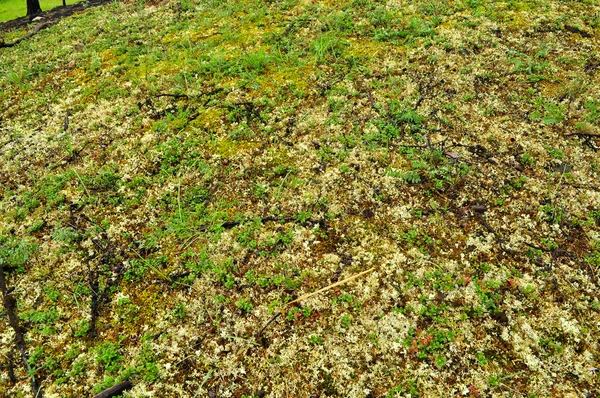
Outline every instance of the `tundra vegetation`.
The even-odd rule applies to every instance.
[[[596,396],[600,395],[600,136],[600,7],[598,1],[376,0],[174,0],[163,2],[116,2],[68,17],[0,53],[0,265],[4,282],[0,327],[0,390],[7,396],[31,396],[34,388],[43,396],[86,397],[126,379],[135,385],[124,396],[312,397],[489,396],[495,397]],[[292,305],[292,300],[374,267],[371,273]],[[28,33],[23,29],[0,33],[8,43]],[[277,312],[283,314],[258,333]]]

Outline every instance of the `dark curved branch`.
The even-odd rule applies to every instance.
[[[5,48],[12,47],[16,45],[22,41],[31,37],[38,33],[39,31],[52,25],[53,25],[53,22],[46,22],[36,26],[32,31],[24,36],[21,37],[12,42],[6,43],[8,42],[0,41],[0,48]]]
[[[133,384],[128,380],[126,380],[113,386],[103,391],[95,396],[94,398],[109,398],[121,395],[121,393],[132,388],[133,388]]]

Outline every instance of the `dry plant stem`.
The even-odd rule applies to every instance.
[[[63,122],[63,131],[66,133],[69,127],[69,118],[71,114],[71,110],[70,107],[67,111],[66,115]]]
[[[19,323],[17,312],[17,304],[15,299],[9,290],[6,283],[5,270],[4,266],[0,265],[0,290],[2,293],[4,307],[9,319],[9,322],[15,333],[15,341],[19,350],[23,364],[31,378],[31,385],[36,397],[42,397],[43,395],[41,387],[37,379],[28,362],[28,356],[25,345],[25,330]],[[14,378],[14,374],[11,368],[12,378]],[[11,351],[11,364],[12,362],[12,349]]]
[[[322,228],[326,228],[327,224],[324,220],[320,220],[308,219],[303,222],[299,221],[292,217],[280,217],[268,216],[260,218],[260,223],[273,222],[296,222],[300,224],[307,224],[318,225]],[[220,224],[210,225],[204,225],[198,228],[198,231],[202,232],[207,230],[211,227],[221,225],[219,226],[225,229],[230,229],[248,222],[252,222],[256,219],[248,218],[248,219],[237,221],[226,221]]]
[[[476,217],[485,228],[491,233],[495,236],[498,241],[499,247],[505,252],[511,254],[517,254],[514,250],[506,248],[504,245],[505,241],[503,237],[486,221],[483,215],[484,214],[476,213]]]
[[[347,283],[351,281],[369,273],[373,271],[377,267],[373,267],[367,270],[327,286],[314,292],[306,294],[292,301],[287,303],[284,307],[281,308],[280,312],[273,316],[259,331],[256,336],[260,337],[269,325],[276,320],[279,316],[283,314],[285,307],[298,303],[304,300],[329,290],[333,288]]]
[[[273,316],[259,331],[256,335],[257,338],[261,337],[264,332],[270,324],[274,322],[278,317],[282,315],[282,314],[283,313],[279,312]]]
[[[564,135],[567,137],[573,136],[586,137],[600,137],[600,133],[595,133],[577,132],[573,132],[568,134]]]
[[[357,278],[373,271],[375,267],[369,269],[360,273],[347,278],[343,280],[330,285],[314,292],[306,294],[286,304],[289,305],[287,306],[297,303],[333,288],[344,284],[349,282]]]

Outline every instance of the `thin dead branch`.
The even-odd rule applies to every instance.
[[[257,338],[262,336],[267,327],[283,314],[285,308],[298,303],[307,299],[314,296],[327,291],[333,288],[350,282],[375,270],[377,268],[372,266],[372,268],[349,277],[343,280],[329,285],[314,292],[308,293],[290,302],[286,303],[281,309],[279,313],[274,315],[259,331],[256,335]]]
[[[307,219],[303,221],[292,217],[284,217],[266,216],[259,219],[261,223],[272,222],[296,222],[300,224],[319,225],[321,228],[326,229],[327,225],[326,221],[322,220]],[[225,221],[220,224],[206,225],[200,227],[199,230],[200,232],[206,231],[212,228],[219,227],[226,229],[231,229],[242,224],[255,221],[257,219],[251,218],[247,218],[247,219],[235,221]]]
[[[19,38],[12,42],[6,43],[8,42],[1,41],[0,44],[0,48],[7,48],[12,47],[16,45],[22,41],[27,39],[33,36],[39,32],[41,30],[50,26],[54,24],[54,22],[45,22],[38,25],[29,33]]]
[[[70,107],[67,111],[66,115],[63,122],[63,131],[66,133],[69,127],[69,118],[71,114],[71,110]]]
[[[154,97],[158,98],[163,97],[168,97],[177,99],[182,98],[186,98],[186,99],[190,98],[190,96],[186,94],[182,94],[166,93],[160,93],[154,96]]]
[[[600,138],[600,133],[579,132],[578,132],[573,132],[565,135],[565,137],[577,136],[580,137],[596,137]]]
[[[509,248],[505,247],[505,239],[488,223],[483,214],[476,211],[475,213],[476,217],[480,222],[488,231],[494,235],[498,242],[498,244],[501,250],[509,254],[515,255],[517,252]]]
[[[35,374],[35,370],[31,369],[29,362],[29,357],[26,349],[25,334],[25,329],[20,325],[18,315],[17,303],[11,291],[7,286],[6,279],[5,267],[0,264],[0,290],[2,293],[4,308],[9,319],[9,322],[15,334],[15,342],[19,351],[23,365],[30,376],[31,388],[35,393],[35,397],[43,397],[43,391]],[[12,369],[12,349],[9,366],[10,368],[9,374],[13,373],[10,379],[14,379],[14,372]]]
[[[119,383],[103,391],[95,396],[94,398],[109,398],[121,395],[121,393],[132,388],[133,388],[133,384],[128,380]]]

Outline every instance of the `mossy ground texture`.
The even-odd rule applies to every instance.
[[[0,53],[0,262],[24,332],[28,365],[47,397],[83,397],[129,378],[134,385],[127,397],[392,397],[399,396],[447,397],[591,397],[600,395],[600,41],[600,5],[598,1],[277,0],[239,1],[177,0],[159,4],[117,2],[75,15]],[[30,377],[15,344],[15,333],[3,308],[0,315],[0,396],[32,396]],[[292,300],[373,267],[372,273],[291,306]],[[258,336],[257,332],[279,311],[284,313]],[[0,33],[8,43],[24,31]]]

